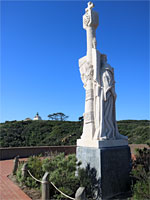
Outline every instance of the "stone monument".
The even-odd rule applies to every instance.
[[[91,2],[89,2],[87,7],[83,16],[83,27],[86,31],[87,39],[87,51],[86,56],[79,59],[79,67],[82,81],[86,92],[85,105],[83,132],[81,138],[77,140],[77,159],[82,162],[82,167],[85,168],[89,165],[97,171],[97,178],[99,181],[99,185],[98,198],[103,199],[112,197],[118,194],[126,192],[128,189],[127,185],[129,180],[130,162],[131,157],[130,154],[130,149],[128,145],[128,138],[124,136],[119,133],[116,121],[116,111],[115,107],[116,95],[115,90],[114,69],[107,62],[107,57],[105,54],[101,54],[97,49],[96,34],[96,29],[99,24],[99,17],[97,12],[93,11],[94,4]]]

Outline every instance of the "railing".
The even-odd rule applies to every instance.
[[[68,199],[75,200],[75,198],[73,198],[67,195],[58,189],[53,182],[50,182],[46,179],[49,179],[47,178],[49,175],[49,173],[47,172],[45,173],[41,181],[37,179],[33,176],[29,170],[27,170],[27,171],[32,178],[36,181],[41,183],[42,185],[42,189],[44,184],[49,184],[49,182],[52,186],[53,185],[54,188],[60,193],[64,196],[68,198]],[[44,191],[42,190],[42,192],[46,192]]]
[[[58,188],[54,183],[49,181],[49,172],[45,172],[44,177],[43,175],[42,180],[39,180],[31,174],[32,173],[28,170],[27,163],[24,163],[22,169],[22,176],[25,180],[28,174],[37,182],[41,183],[42,189],[42,200],[50,200],[50,184],[61,194],[65,197],[72,200],[86,200],[85,195],[85,188],[83,187],[79,187],[77,191],[76,190],[75,198],[71,197],[64,193],[60,190]],[[17,156],[14,160],[14,164],[13,173],[14,175],[16,172],[18,167],[19,159]]]

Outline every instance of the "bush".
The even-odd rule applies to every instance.
[[[75,154],[71,154],[67,156],[63,153],[56,155],[51,155],[50,157],[43,159],[39,156],[33,156],[28,159],[28,168],[34,177],[41,180],[45,172],[49,172],[50,176],[50,182],[53,182],[56,187],[69,196],[74,197],[76,190],[81,186],[86,188],[86,194],[88,199],[94,199],[98,193],[100,196],[100,180],[97,180],[96,175],[96,170],[93,169],[88,165],[86,169],[79,169],[81,163],[77,163],[76,156]],[[133,163],[132,176],[132,182],[133,200],[143,200],[150,199],[149,191],[150,183],[149,185],[150,173],[150,157],[148,149],[144,148],[143,150],[137,150],[137,154],[136,159]],[[24,163],[20,163],[16,176],[18,181],[19,182],[31,188],[40,188],[40,184],[33,179],[33,178],[29,176],[25,179],[23,179],[21,173],[21,169]],[[65,199],[63,195],[61,195],[51,184],[50,189],[51,199],[61,199],[61,200]],[[78,176],[75,176],[76,171],[78,166]]]
[[[24,179],[22,176],[22,170],[21,170],[23,166],[24,163],[23,162],[19,162],[19,164],[16,174],[16,180],[21,184],[23,184],[25,180]]]
[[[40,156],[33,156],[28,159],[28,169],[35,178],[36,176],[36,178],[41,180],[43,175],[44,175],[44,172],[42,170],[42,162]],[[22,171],[21,169],[23,165],[23,163],[21,163],[18,168],[16,175],[16,178],[19,183],[24,184],[28,187],[31,188],[38,188],[39,190],[40,186],[40,183],[36,181],[29,175],[26,179],[22,178]]]
[[[150,199],[150,154],[149,149],[145,148],[143,150],[139,149],[137,149],[137,152],[136,159],[133,163],[133,167],[131,175],[132,175],[132,179],[133,183],[132,187],[133,193],[133,199],[137,200],[141,200]]]
[[[81,136],[83,128],[83,122],[60,121],[54,121],[46,120],[36,121],[32,120],[34,121],[11,121],[13,122],[0,123],[0,146],[3,147],[10,147],[33,146],[50,146],[61,145],[74,145],[76,144],[76,140]],[[118,128],[120,133],[124,135],[127,135],[129,139],[129,143],[140,144],[138,143],[145,144],[150,143],[149,133],[150,129],[150,121],[148,120],[124,120],[116,122],[118,123]]]
[[[70,196],[74,196],[77,189],[78,189],[79,185],[79,179],[76,175],[75,177],[76,165],[76,158],[75,154],[71,154],[67,156],[65,156],[63,152],[55,157],[43,160],[43,171],[48,171],[50,174],[50,182],[53,182],[61,191]],[[53,188],[52,192],[51,190],[51,195],[52,195],[54,199],[64,199],[64,196],[63,196]]]
[[[95,168],[91,168],[90,165],[87,165],[86,169],[81,168],[81,170],[79,167],[78,171],[78,175],[80,180],[80,185],[81,187],[85,187],[86,195],[87,198],[90,199],[97,199],[97,196],[100,195],[100,180],[98,180],[96,176],[97,176],[97,172]]]
[[[56,155],[52,155],[48,158],[43,159],[43,160],[38,156],[30,157],[28,160],[28,168],[32,175],[36,178],[40,180],[41,180],[45,172],[49,172],[50,176],[50,182],[53,182],[61,191],[70,196],[74,196],[76,191],[80,185],[79,181],[79,177],[75,176],[76,168],[76,158],[75,154],[71,154],[67,156],[66,157],[64,153],[63,153]],[[17,172],[17,181],[22,184],[24,184],[29,187],[32,188],[37,188],[39,189],[41,184],[40,184],[33,179],[29,174],[26,179],[22,179],[21,169],[23,165],[23,164],[24,163],[20,164],[18,169]],[[51,198],[54,199],[65,199],[51,184],[50,188]]]

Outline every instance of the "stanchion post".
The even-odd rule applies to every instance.
[[[86,200],[85,189],[84,187],[79,187],[77,191],[76,192],[75,196],[75,200]]]
[[[15,175],[18,168],[19,158],[19,156],[17,156],[15,157],[13,163],[14,161],[13,172],[12,170],[13,175]]]
[[[25,178],[27,177],[27,170],[28,168],[27,167],[28,163],[24,163],[22,169],[21,168],[22,172],[22,177]]]
[[[42,179],[42,200],[50,200],[50,188],[49,177],[49,173],[47,172],[46,171]]]

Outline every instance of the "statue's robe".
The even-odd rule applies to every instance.
[[[115,104],[116,98],[115,87],[114,74],[114,70],[108,63],[102,64],[101,63],[101,55],[99,51],[94,48],[92,48],[92,72],[90,66],[90,65],[87,60],[87,56],[82,57],[79,61],[79,67],[81,76],[86,92],[88,91],[87,86],[87,81],[90,79],[92,82],[93,87],[92,92],[92,96],[91,96],[93,100],[92,105],[93,103],[93,108],[92,112],[94,113],[94,131],[93,129],[94,135],[92,132],[92,136],[94,140],[113,139],[127,139],[127,137],[120,134],[119,133],[116,121]],[[85,136],[86,138],[86,133],[87,133],[85,116],[84,117],[84,124],[82,138]],[[88,112],[88,108],[85,113],[85,114]],[[85,104],[87,103],[86,101]]]
[[[115,105],[116,95],[114,85],[114,71],[112,67],[108,64],[105,64],[105,66],[101,66],[100,55],[100,53],[95,49],[93,49],[93,56],[94,78],[94,106],[95,126],[95,130],[94,139],[99,139],[97,140],[104,139],[114,139],[118,133],[115,114]]]

